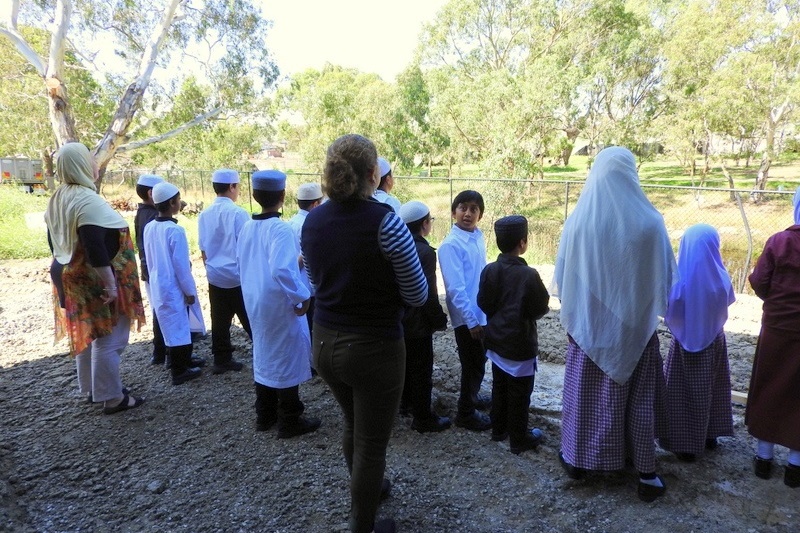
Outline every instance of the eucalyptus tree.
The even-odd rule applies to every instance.
[[[741,98],[741,78],[731,68],[731,62],[744,48],[751,38],[756,22],[752,14],[752,3],[748,0],[688,0],[670,4],[664,14],[665,95],[668,101],[668,113],[657,122],[657,126],[675,154],[685,163],[694,178],[698,150],[702,152],[705,161],[701,183],[710,169],[711,157],[715,155],[719,158],[720,149],[715,148],[715,139],[722,135],[732,137],[738,133],[740,138],[747,133],[748,103]]]
[[[763,118],[765,147],[756,182],[756,189],[764,191],[769,175],[769,170],[778,153],[777,139],[781,128],[788,124],[800,103],[800,0],[760,0],[754,3],[753,9],[761,9],[761,21],[746,51],[737,55],[730,67],[741,73],[744,92],[750,98]]]
[[[271,85],[277,76],[277,70],[264,41],[269,24],[249,0],[44,0],[34,1],[6,0],[0,23],[0,31],[32,66],[42,81],[42,89],[47,97],[50,122],[58,145],[79,138],[72,99],[80,93],[68,87],[65,72],[65,58],[68,50],[80,56],[85,67],[101,77],[97,65],[110,51],[114,54],[111,60],[119,95],[116,109],[109,123],[94,125],[102,134],[94,145],[94,152],[102,173],[116,153],[163,140],[185,129],[184,127],[137,140],[136,119],[156,70],[169,68],[175,77],[183,77],[193,68],[200,71],[214,89],[212,96],[185,126],[199,124],[239,104],[253,92]],[[20,25],[38,26],[51,19],[49,51],[44,58],[25,38]]]
[[[452,151],[460,157],[480,161],[486,170],[510,176],[529,176],[538,169],[552,139],[559,126],[553,111],[558,106],[557,73],[550,52],[565,34],[557,2],[540,0],[451,0],[439,13],[435,21],[424,28],[418,52],[431,89],[431,113],[450,139]]]
[[[396,135],[393,131],[402,123],[398,113],[395,87],[381,79],[377,74],[363,73],[357,70],[328,64],[321,70],[309,69],[292,77],[288,86],[281,89],[278,97],[284,108],[296,114],[300,123],[295,127],[300,155],[307,165],[316,170],[321,170],[327,148],[333,140],[343,134],[357,132],[373,140],[380,154],[387,154],[389,159],[396,159],[390,140]]]

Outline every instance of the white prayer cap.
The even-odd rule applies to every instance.
[[[381,157],[378,158],[379,174],[381,178],[382,178],[391,172],[391,166],[387,160]]]
[[[297,199],[306,201],[307,200],[317,200],[323,197],[321,186],[320,183],[305,183],[300,185],[297,191]]]
[[[137,185],[140,185],[148,187],[153,187],[159,183],[165,180],[160,176],[152,174],[143,174],[138,177]]]
[[[407,224],[421,220],[428,216],[430,212],[427,206],[423,203],[419,201],[411,201],[402,205],[399,211],[399,214],[402,220]]]
[[[235,170],[227,169],[219,169],[213,172],[212,179],[212,183],[229,184],[235,184],[239,183],[239,174]]]
[[[153,203],[158,204],[169,200],[181,191],[176,186],[168,182],[162,181],[155,186],[152,191]]]
[[[283,172],[276,170],[262,170],[252,173],[252,186],[254,190],[273,191],[281,191],[285,190],[286,176]]]

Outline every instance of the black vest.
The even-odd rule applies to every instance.
[[[382,221],[391,210],[390,206],[370,199],[344,202],[328,201],[310,212],[304,223],[302,231],[302,250],[313,282],[316,287],[314,321],[329,329],[396,339],[403,336],[401,321],[403,308],[393,268],[381,249],[379,240]]]

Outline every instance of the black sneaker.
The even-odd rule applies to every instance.
[[[396,522],[392,519],[386,518],[376,521],[373,526],[373,533],[396,533]]]
[[[496,442],[500,442],[505,441],[508,437],[509,435],[507,431],[495,431],[493,428],[491,435],[491,440]]]
[[[150,363],[152,365],[161,365],[165,364],[166,357],[162,354],[163,355],[157,355],[153,354],[151,358]]]
[[[796,488],[800,487],[800,466],[797,466],[790,463],[787,463],[784,476],[784,484],[791,488]]]
[[[447,417],[439,417],[434,415],[430,418],[421,420],[413,419],[411,426],[412,429],[420,433],[435,432],[441,432],[451,427],[451,420]]]
[[[638,484],[637,493],[638,497],[643,501],[648,503],[653,501],[664,494],[666,491],[666,486],[663,480],[659,475],[655,477],[661,482],[662,486],[660,487],[644,483],[640,481]]]
[[[486,414],[477,411],[473,411],[473,413],[467,416],[457,416],[455,419],[455,426],[474,431],[485,431],[491,429],[491,422],[489,418]]]
[[[491,396],[484,395],[478,394],[474,400],[475,408],[480,411],[486,411],[490,409],[492,405],[492,400]]]
[[[534,428],[525,433],[524,438],[522,442],[512,443],[510,447],[511,454],[519,454],[527,450],[532,450],[536,449],[543,439],[543,432],[538,428]]]
[[[770,479],[772,473],[773,465],[773,459],[765,459],[755,456],[753,460],[754,470],[755,475],[762,479]]]
[[[172,385],[180,385],[188,381],[198,378],[202,375],[202,369],[195,367],[190,367],[182,373],[177,375],[173,375],[172,380]]]
[[[205,359],[200,357],[192,356],[190,359],[190,367],[194,367],[201,368],[205,366],[206,365],[206,361]]]
[[[228,371],[241,371],[243,367],[243,363],[233,360],[223,363],[215,363],[212,367],[212,373],[216,375],[223,374]]]
[[[581,468],[576,467],[565,460],[561,451],[559,451],[558,457],[561,465],[565,472],[569,478],[575,480],[579,480],[586,476],[586,470]]]
[[[382,481],[381,486],[380,500],[383,501],[389,498],[391,494],[392,485],[389,479],[383,477]]]
[[[284,439],[299,436],[316,431],[321,425],[321,421],[316,418],[306,418],[301,416],[296,422],[278,428],[277,439]]]
[[[256,432],[262,432],[267,431],[273,427],[277,421],[277,416],[273,417],[267,418],[262,419],[257,417],[256,424]]]

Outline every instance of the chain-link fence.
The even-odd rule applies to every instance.
[[[554,262],[564,221],[574,207],[584,185],[584,181],[427,177],[397,176],[393,192],[401,201],[420,200],[427,204],[435,220],[429,238],[435,246],[442,241],[451,227],[451,201],[460,191],[470,189],[479,191],[484,198],[486,210],[480,225],[486,237],[490,260],[497,252],[493,231],[494,221],[506,215],[519,214],[528,217],[530,230],[528,259],[535,264],[550,264]],[[685,229],[696,223],[708,223],[719,230],[723,258],[738,292],[749,291],[746,279],[769,236],[791,225],[793,221],[791,200],[793,192],[781,191],[762,192],[758,202],[753,201],[749,191],[717,188],[702,188],[645,184],[641,185],[650,200],[663,215],[675,250]],[[199,170],[179,170],[160,173],[169,181],[179,186],[186,202],[209,205],[215,197],[210,181],[211,171]],[[135,185],[139,172],[108,172],[105,178],[103,192],[108,196],[129,197],[131,202],[136,203]],[[289,216],[296,211],[295,191],[300,184],[313,181],[321,182],[321,175],[313,173],[290,173],[287,177],[287,196],[284,211]],[[250,172],[240,172],[242,182],[239,203],[251,211],[258,211],[259,207],[251,198]]]
[[[493,231],[494,220],[510,214],[521,214],[529,219],[529,256],[533,263],[554,264],[563,223],[575,205],[585,181],[484,179],[470,178],[436,178],[398,177],[394,192],[403,202],[416,199],[426,202],[437,219],[430,237],[439,243],[450,229],[450,204],[454,196],[464,189],[473,189],[480,192],[484,198],[486,209],[480,225],[486,236],[490,256],[497,252]],[[758,203],[751,198],[750,191],[716,188],[703,188],[642,184],[645,194],[664,217],[666,226],[675,250],[685,229],[694,224],[706,223],[715,227],[720,233],[722,256],[737,291],[746,292],[750,290],[746,281],[769,236],[793,224],[792,191],[766,191],[761,194]]]

